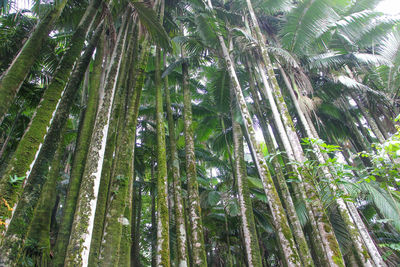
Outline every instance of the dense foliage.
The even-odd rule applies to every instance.
[[[0,186],[0,266],[362,266],[397,266],[400,262],[400,18],[373,11],[380,0],[183,0],[120,0],[75,0],[33,1],[31,10],[17,10],[15,0],[0,0]]]

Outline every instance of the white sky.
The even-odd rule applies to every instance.
[[[382,0],[382,2],[377,6],[376,10],[384,13],[393,15],[398,14],[400,14],[400,0]],[[17,0],[15,1],[18,9],[22,9],[23,8],[28,9],[30,8],[31,2],[30,0]]]
[[[400,0],[382,0],[382,1],[376,8],[376,10],[387,14],[393,15],[400,14]],[[19,9],[29,9],[31,5],[31,1],[29,0],[16,0],[16,8]]]
[[[376,8],[376,10],[384,13],[393,15],[398,14],[400,14],[400,0],[383,0]]]

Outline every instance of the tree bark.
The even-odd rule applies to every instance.
[[[170,90],[168,84],[168,77],[164,77],[165,91],[165,97],[167,118],[168,122],[169,140],[170,147],[169,145],[170,166],[173,183],[174,215],[175,223],[175,227],[177,242],[177,254],[176,258],[177,262],[177,266],[182,267],[188,266],[187,252],[186,241],[187,243],[187,238],[185,226],[183,202],[181,192],[182,191],[181,186],[180,176],[179,161],[176,144],[175,129],[175,123],[173,117],[173,111],[171,105]],[[164,65],[166,63],[164,58]]]
[[[43,44],[45,39],[49,34],[65,6],[68,0],[62,0],[40,21],[38,23],[33,32],[11,64],[8,68],[2,75],[0,78],[0,124],[1,124],[7,111],[13,102],[16,95],[27,76],[38,55],[39,55],[38,50],[40,50]]]
[[[157,216],[157,245],[156,260],[157,266],[170,267],[169,235],[169,222],[168,199],[168,182],[167,171],[166,154],[165,135],[162,93],[161,68],[161,56],[160,48],[157,47],[155,62],[155,76],[156,98],[156,120],[157,142]]]
[[[80,130],[73,159],[71,172],[68,189],[63,211],[60,227],[58,232],[56,244],[54,249],[55,253],[55,257],[53,261],[54,266],[62,266],[64,263],[65,255],[68,242],[77,200],[81,181],[86,161],[87,154],[90,143],[90,138],[95,121],[98,104],[98,98],[104,55],[104,42],[105,42],[104,30],[97,46],[96,56],[93,65],[93,70],[90,75],[89,87],[86,108],[82,116],[79,128]]]
[[[200,202],[197,179],[196,164],[194,145],[194,134],[192,124],[192,118],[191,95],[188,80],[189,76],[188,69],[188,64],[184,61],[182,64],[182,83],[183,97],[184,127],[185,143],[186,165],[186,171],[188,191],[189,218],[191,231],[190,231],[189,235],[192,246],[192,255],[193,265],[198,266],[207,266],[206,251],[205,252],[202,220],[201,215]],[[184,54],[182,56],[184,59]]]
[[[282,122],[285,129],[281,129],[281,134],[285,140],[285,130],[286,130],[288,145],[284,140],[285,149],[288,154],[290,160],[296,160],[301,163],[305,161],[305,160],[299,139],[294,128],[291,118],[281,92],[265,46],[265,41],[261,31],[250,0],[246,0],[253,26],[261,53],[265,66],[259,67],[260,72],[264,85],[262,92],[265,92],[269,101],[274,115],[274,119],[280,128]],[[309,198],[313,199],[313,202],[309,205],[312,209],[325,250],[326,254],[326,258],[331,266],[344,266],[343,260],[338,243],[334,235],[332,227],[319,199],[314,189],[310,186],[308,181],[304,181],[303,184],[306,191],[302,193],[303,199],[305,201]],[[303,257],[307,261],[306,265],[312,264],[312,258]],[[266,67],[269,80],[265,77],[264,68],[262,67]],[[274,102],[274,98],[279,105],[279,112],[276,104]],[[273,87],[269,89],[269,81]],[[302,190],[302,184],[298,187]],[[278,115],[282,113],[282,117]]]
[[[262,264],[255,223],[252,204],[248,187],[246,165],[244,159],[244,155],[243,136],[240,124],[235,120],[234,107],[234,99],[231,100],[231,110],[234,152],[234,172],[237,180],[239,201],[241,217],[247,260],[249,266],[262,266]],[[233,90],[230,96],[233,98]]]
[[[46,135],[42,146],[36,157],[35,162],[28,177],[21,197],[15,209],[13,216],[3,240],[2,248],[4,257],[13,262],[24,239],[25,239],[26,233],[33,217],[32,215],[36,205],[40,197],[42,189],[42,185],[46,182],[46,176],[50,164],[59,143],[62,130],[67,122],[70,109],[73,103],[80,84],[91,59],[92,54],[97,44],[100,35],[102,31],[102,22],[95,33],[86,50],[77,64],[71,76],[68,84],[65,89],[63,96],[57,106],[58,106]]]
[[[113,101],[116,89],[116,79],[119,73],[122,55],[127,33],[126,28],[126,24],[130,17],[126,14],[123,19],[123,24],[120,30],[117,43],[114,49],[111,61],[111,67],[108,73],[107,81],[105,87],[103,101],[97,114],[96,120],[91,140],[81,184],[78,200],[71,232],[71,235],[67,250],[67,257],[65,261],[65,266],[88,266],[88,261],[94,220],[103,163],[112,106]]]
[[[249,146],[252,146],[250,150],[255,152],[254,157],[257,159],[255,163],[256,167],[263,183],[264,189],[268,199],[268,203],[271,210],[273,219],[275,223],[275,230],[277,231],[278,239],[284,254],[285,263],[291,266],[301,266],[301,262],[299,256],[290,227],[287,220],[283,207],[273,183],[268,167],[262,154],[261,150],[257,145],[253,124],[241,88],[239,81],[235,72],[234,66],[224,41],[221,35],[217,33],[220,44],[231,81],[244,123],[246,131],[250,138]],[[210,0],[208,0],[208,5],[212,10],[212,5]]]
[[[71,71],[76,60],[80,55],[85,41],[86,35],[102,0],[94,0],[88,7],[72,37],[70,46],[64,56],[63,56],[51,82],[44,94],[42,99],[28,128],[18,145],[18,147],[13,156],[0,182],[0,193],[10,206],[14,208],[20,197],[23,187],[26,183],[26,178],[23,185],[13,186],[8,183],[9,176],[28,177],[40,151],[45,137],[48,131],[48,128],[53,121],[54,115],[64,91],[66,83],[70,77]],[[12,216],[11,212],[3,204],[0,208],[0,216],[10,219]]]

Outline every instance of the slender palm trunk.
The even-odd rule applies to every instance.
[[[286,132],[289,144],[286,144],[285,149],[289,157],[294,156],[291,160],[296,160],[303,163],[305,160],[299,139],[296,133],[289,113],[281,92],[265,46],[265,41],[261,31],[250,0],[246,0],[253,26],[261,53],[263,61],[267,70],[269,81],[267,80],[263,66],[259,68],[264,85],[264,89],[266,89],[267,97],[274,114],[274,119],[279,127],[282,119],[285,130],[281,129],[283,136],[286,129]],[[338,243],[334,234],[328,218],[314,189],[310,185],[306,180],[303,184],[306,191],[301,193],[305,201],[309,198],[313,198],[313,202],[310,205],[323,243],[326,254],[326,258],[331,266],[344,266],[343,260]],[[280,113],[274,101],[274,98],[279,103]],[[272,91],[268,84],[270,81],[272,88]],[[298,186],[301,190],[302,185]],[[278,116],[279,112],[282,116]]]
[[[117,42],[114,49],[111,61],[111,66],[108,75],[105,87],[103,100],[97,114],[96,120],[91,140],[84,171],[77,204],[70,238],[67,250],[67,256],[65,262],[65,266],[88,266],[88,261],[92,234],[96,207],[104,156],[112,106],[113,101],[116,89],[116,81],[120,68],[121,60],[126,39],[127,31],[126,32],[127,22],[130,17],[126,14],[123,19],[123,24],[120,30]]]
[[[17,205],[12,219],[8,228],[2,244],[4,256],[11,260],[13,260],[23,242],[25,235],[33,217],[33,212],[41,194],[42,186],[46,180],[46,173],[59,143],[62,130],[68,118],[70,108],[75,99],[74,97],[79,89],[80,84],[91,59],[92,54],[95,48],[102,30],[102,22],[95,33],[90,43],[75,68],[67,85],[63,96],[53,117],[52,122],[48,130],[41,148],[37,156],[24,188],[23,193]]]
[[[156,209],[157,211],[156,202],[157,204],[156,199],[155,191],[156,183],[155,168],[153,160],[151,163],[151,183],[152,183],[150,191],[151,199],[151,232],[153,237],[157,235],[157,228]],[[156,243],[157,243],[155,239],[154,239],[152,240],[151,241],[151,267],[156,267]]]
[[[98,98],[102,73],[104,54],[105,32],[103,31],[97,46],[96,56],[93,65],[93,69],[90,75],[89,87],[87,99],[86,108],[82,116],[79,127],[80,129],[75,152],[73,159],[68,191],[63,209],[63,213],[54,250],[55,257],[53,261],[53,266],[62,266],[64,261],[72,224],[81,181],[86,161],[87,154],[90,143],[90,138],[95,121],[97,108],[99,103]]]
[[[62,0],[40,21],[38,23],[33,32],[11,64],[8,68],[2,75],[0,78],[0,124],[1,124],[19,89],[26,78],[39,53],[38,52],[41,48],[45,39],[52,29],[54,24],[58,19],[68,0]]]
[[[187,62],[182,62],[182,82],[184,113],[184,127],[185,143],[186,165],[186,171],[188,191],[188,202],[190,226],[191,230],[189,235],[192,246],[192,258],[194,266],[207,266],[206,251],[205,252],[202,221],[201,216],[200,201],[198,189],[195,154],[194,147],[194,134],[192,124],[192,118],[191,95],[188,81],[189,75]]]
[[[334,235],[332,227],[323,208],[321,201],[315,190],[311,185],[311,181],[307,181],[303,180],[302,182],[294,185],[294,189],[305,204],[311,224],[312,234],[315,238],[319,237],[320,241],[313,244],[318,248],[320,245],[319,252],[325,252],[320,260],[331,266],[343,265],[343,261],[337,240]],[[259,63],[259,69],[264,85],[261,89],[268,101],[272,110],[274,120],[281,140],[290,161],[297,161],[301,163],[305,161],[304,155],[296,133],[285,103],[284,104],[283,98],[279,97],[281,100],[279,104],[280,111],[279,111],[271,88],[264,72],[264,67]],[[298,172],[296,168],[293,168],[294,173],[302,180],[301,176]],[[310,198],[314,200],[311,202],[307,201]],[[279,91],[278,95],[282,96]],[[281,112],[284,116],[280,116]],[[276,91],[274,91],[276,97]],[[288,133],[291,133],[290,137]]]
[[[21,264],[21,257],[27,256],[32,258],[39,266],[49,266],[50,262],[50,230],[52,215],[52,209],[56,201],[56,195],[57,193],[56,186],[60,176],[60,167],[63,154],[65,147],[62,143],[60,143],[55,154],[47,180],[44,186],[37,206],[34,212],[32,221],[28,231],[26,240],[22,252],[25,256],[20,254],[18,263]],[[41,253],[38,255],[30,255],[28,250],[32,249],[27,242],[31,244],[36,244],[36,249]],[[62,137],[65,133],[66,130],[64,126]]]
[[[264,186],[264,190],[269,201],[268,203],[271,210],[272,216],[275,224],[279,242],[281,246],[286,264],[293,266],[301,266],[301,262],[299,256],[293,237],[292,233],[285,214],[283,207],[273,183],[268,167],[262,154],[261,150],[257,145],[253,123],[246,104],[237,75],[236,75],[232,59],[230,57],[229,53],[222,36],[218,34],[219,41],[227,68],[230,76],[232,85],[234,90],[245,126],[245,128],[250,140],[251,151],[255,152],[254,158],[256,158],[255,164]],[[210,0],[208,0],[208,5],[212,10],[212,5]]]
[[[170,95],[170,90],[168,84],[168,77],[164,77],[165,90],[165,94],[166,110],[168,122],[169,138],[169,144],[170,166],[173,183],[174,214],[175,223],[175,227],[177,242],[177,254],[176,258],[177,262],[177,266],[182,267],[188,266],[187,251],[186,243],[187,239],[185,227],[185,222],[183,212],[184,212],[183,203],[181,192],[181,184],[180,177],[179,160],[177,152],[175,132],[175,125],[172,111]],[[164,63],[165,65],[165,58]]]
[[[87,33],[100,5],[101,0],[94,0],[88,7],[71,39],[71,44],[61,61],[52,81],[45,92],[33,118],[30,125],[19,143],[18,147],[13,156],[13,158],[8,165],[3,177],[0,181],[0,193],[12,208],[14,207],[20,198],[22,189],[26,182],[18,186],[13,186],[8,183],[8,177],[15,175],[19,177],[29,177],[32,166],[34,166],[42,146],[43,141],[48,131],[49,126],[53,122],[55,111],[59,105],[60,99],[64,93],[65,85],[70,77],[71,71],[76,60],[80,56]],[[0,206],[0,216],[10,219],[12,215],[10,211],[4,206]]]
[[[169,242],[169,222],[168,199],[168,182],[167,171],[166,154],[165,135],[162,93],[161,68],[161,62],[160,48],[157,46],[155,69],[156,105],[156,120],[157,142],[157,216],[157,247],[156,258],[157,266],[170,267]]]
[[[136,212],[132,214],[132,229],[133,227],[131,234],[132,241],[133,243],[131,249],[131,266],[141,266],[140,251],[140,237],[141,233],[140,229],[142,213],[142,186],[139,186],[136,191],[136,195],[134,197],[134,203],[136,207],[135,211]],[[141,178],[139,182],[144,182]]]
[[[339,198],[335,200],[340,214],[345,223],[345,226],[349,234],[351,240],[353,241],[355,253],[362,266],[373,266],[372,260],[373,261],[380,264],[376,266],[385,266],[381,256],[376,254],[377,250],[374,244],[369,250],[364,244],[368,244],[371,245],[371,239],[368,233],[368,238],[365,234],[360,236],[360,233],[365,227],[360,218],[358,212],[354,213],[348,207],[342,198]],[[292,76],[292,80],[293,88],[290,82],[284,70],[279,66],[281,72],[297,112],[308,137],[320,139],[319,138],[318,134],[312,123],[307,120],[306,115],[302,110],[293,89],[296,85]],[[322,153],[320,149],[317,145],[313,144],[312,147],[316,157],[320,164],[326,164],[326,159],[328,159],[328,155]],[[333,178],[326,166],[323,170],[324,176],[332,181]],[[331,188],[335,193],[338,189],[333,181],[330,185]],[[375,260],[373,260],[372,255],[379,257]],[[340,189],[346,191],[342,186]],[[363,236],[368,239],[364,240]],[[371,255],[367,255],[369,251]]]
[[[288,219],[292,227],[292,231],[301,257],[303,262],[310,262],[310,258],[312,259],[307,243],[305,236],[296,212],[295,206],[293,201],[288,187],[280,164],[277,157],[273,157],[272,162],[275,171],[276,177],[276,187],[279,189],[282,196],[281,199],[283,203],[287,213]],[[259,119],[265,141],[269,153],[274,154],[276,153],[276,151],[271,134],[266,123],[264,116],[262,116],[261,104],[259,102],[259,98],[255,89],[255,85],[253,73],[248,63],[247,68],[250,77],[249,85],[253,98],[256,112]]]
[[[244,158],[243,136],[240,124],[235,119],[233,103],[235,101],[231,101],[231,108],[232,126],[233,134],[234,156],[234,172],[237,180],[239,201],[241,217],[247,260],[249,266],[262,266],[262,264],[255,223],[252,204],[249,190],[247,182],[247,173]],[[231,95],[233,96],[232,91]]]
[[[130,264],[130,255],[131,244],[130,240],[125,239],[131,236],[131,225],[135,221],[131,221],[132,215],[132,192],[134,168],[133,164],[134,160],[134,153],[137,119],[139,112],[140,100],[143,84],[143,73],[135,78],[137,78],[132,96],[127,102],[126,112],[118,138],[118,145],[115,168],[110,189],[111,194],[109,198],[107,211],[104,228],[103,239],[100,252],[101,263],[105,265],[111,265],[125,266]],[[146,66],[147,60],[147,48],[145,48],[140,64],[136,65],[138,71]],[[128,57],[131,58],[132,54]]]
[[[110,193],[110,180],[114,173],[115,162],[118,158],[113,156],[117,154],[117,140],[119,139],[120,129],[124,119],[123,99],[125,95],[118,90],[116,93],[115,99],[113,105],[110,121],[110,125],[107,139],[103,165],[97,203],[96,208],[93,231],[91,243],[91,247],[89,257],[89,267],[99,266],[100,262],[100,251],[104,227],[105,216],[107,209],[107,203]]]

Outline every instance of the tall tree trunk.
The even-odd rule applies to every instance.
[[[20,253],[18,263],[21,264],[21,256],[24,257],[28,256],[39,266],[50,266],[50,230],[52,215],[52,209],[56,201],[56,195],[57,193],[56,186],[60,176],[60,165],[65,147],[61,142],[59,145],[55,154],[47,180],[44,186],[37,206],[34,212],[32,221],[28,231],[26,240],[23,248],[22,255]],[[38,255],[29,255],[29,250],[32,249],[28,243],[36,245],[35,249],[41,253]],[[65,133],[66,130],[64,126],[62,137]]]
[[[191,95],[188,80],[189,78],[188,65],[185,60],[182,64],[182,78],[183,102],[185,145],[186,167],[188,198],[188,202],[190,226],[191,229],[189,237],[192,245],[192,255],[193,265],[198,266],[207,266],[206,252],[205,250],[204,243],[203,228],[201,216],[200,202],[197,179],[195,154],[194,147],[194,134],[192,124],[192,118]],[[184,54],[181,55],[184,59]]]
[[[151,241],[151,267],[156,267],[156,248],[157,242],[155,238],[157,235],[157,228],[156,209],[157,211],[156,202],[156,197],[155,193],[156,183],[155,168],[153,160],[151,163],[151,183],[152,183],[150,191],[151,199],[151,236],[154,238]]]
[[[45,39],[53,28],[54,24],[58,19],[68,0],[62,0],[41,20],[37,24],[33,32],[11,64],[8,68],[2,75],[0,78],[0,124],[1,124],[6,113],[12,104],[17,93],[26,78],[40,51]]]
[[[339,198],[335,200],[340,214],[344,222],[349,235],[354,245],[354,252],[360,260],[360,264],[364,266],[373,266],[372,259],[370,255],[377,256],[376,253],[377,250],[375,246],[371,247],[368,251],[372,251],[372,254],[368,255],[367,248],[364,244],[363,241],[362,235],[360,235],[361,230],[365,230],[365,226],[360,224],[362,221],[360,217],[358,220],[359,214],[350,211],[342,198]],[[292,88],[297,89],[293,76],[291,80],[292,80],[293,87],[292,86],[284,70],[279,66],[282,75],[286,84],[287,89],[289,92],[301,122],[305,130],[307,137],[320,139],[319,138],[318,134],[313,124],[308,121],[306,117],[307,116],[300,107],[299,102]],[[326,160],[329,159],[328,155],[322,153],[320,149],[316,144],[312,144],[313,150],[318,161],[321,165],[326,165]],[[327,167],[323,167],[323,172],[325,177],[332,181],[329,185],[334,193],[340,189],[333,182],[333,178]],[[379,254],[379,256],[375,262],[379,262],[379,266],[385,266],[385,265]],[[369,244],[370,246],[372,240],[366,240],[365,244]],[[345,188],[339,187],[342,191],[346,192]],[[358,224],[354,223],[358,221]]]
[[[114,172],[110,189],[111,194],[109,198],[104,228],[103,238],[100,253],[101,264],[112,266],[125,266],[130,264],[130,255],[131,244],[130,240],[131,234],[132,214],[132,190],[134,174],[134,155],[136,128],[143,82],[143,76],[141,73],[137,78],[132,96],[127,102],[126,112],[119,135],[118,148],[116,158],[115,172]],[[146,47],[143,57],[139,63],[144,65],[137,65],[137,69],[142,69],[146,65],[147,59]]]
[[[281,196],[281,201],[282,201],[287,213],[288,219],[292,227],[292,231],[301,257],[303,262],[308,262],[312,259],[303,230],[296,212],[295,206],[293,201],[283,173],[282,168],[279,162],[277,157],[273,157],[272,162],[275,171],[276,177],[276,187],[280,190]],[[252,94],[258,119],[259,119],[265,141],[269,154],[275,154],[276,152],[272,137],[265,120],[260,107],[259,98],[255,89],[255,84],[252,71],[248,64],[247,69],[250,76],[249,86]],[[319,238],[317,241],[314,236],[313,238],[314,242],[319,242]],[[322,254],[322,251],[318,251],[318,254]]]
[[[120,124],[123,123],[123,111],[122,104],[124,94],[117,94],[113,104],[113,108],[110,120],[110,125],[107,139],[103,165],[96,209],[91,243],[89,257],[89,266],[92,267],[99,266],[100,262],[99,257],[104,227],[104,220],[107,208],[107,202],[110,192],[110,181],[114,171],[115,160],[114,155],[118,154],[116,146],[119,135]]]
[[[262,34],[250,0],[246,0],[253,26],[261,53],[263,61],[267,70],[269,81],[265,78],[264,68],[260,66],[260,72],[273,113],[277,124],[282,120],[285,129],[281,129],[283,135],[285,130],[287,135],[289,143],[284,147],[290,158],[291,155],[295,156],[291,160],[296,160],[303,163],[305,159],[302,150],[299,139],[295,131],[292,121],[275,76],[267,51],[264,38]],[[303,198],[306,202],[308,198],[312,198],[314,201],[309,205],[312,209],[325,250],[328,262],[332,266],[344,266],[344,264],[340,249],[332,228],[323,208],[322,204],[319,200],[314,189],[309,185],[308,181],[303,182],[306,195],[302,193]],[[279,104],[280,111],[279,113],[277,107],[274,102],[274,98]],[[307,262],[306,264],[312,264],[312,258],[307,259],[304,257]],[[274,96],[273,96],[268,84],[270,81],[271,83]],[[283,114],[280,119],[280,117],[277,113]],[[301,190],[302,185],[298,186]]]
[[[14,154],[12,159],[3,175],[3,179],[0,180],[0,193],[10,206],[14,207],[19,200],[23,186],[26,182],[18,186],[13,186],[8,183],[8,177],[16,175],[17,177],[30,176],[31,167],[35,165],[36,159],[42,147],[43,141],[47,133],[48,128],[53,121],[55,111],[59,105],[59,101],[64,92],[65,85],[70,77],[71,71],[76,60],[80,56],[88,30],[100,6],[101,0],[94,0],[88,7],[71,39],[71,44],[64,56],[63,56],[52,81],[45,92],[33,118],[30,125],[18,145],[18,147]],[[12,214],[3,204],[0,208],[0,216],[10,219]]]
[[[284,254],[285,263],[291,266],[301,266],[301,262],[299,256],[290,227],[287,220],[283,207],[273,183],[268,167],[263,156],[260,148],[257,144],[255,133],[251,117],[248,110],[241,88],[239,81],[235,72],[234,65],[224,41],[221,35],[217,33],[220,45],[221,46],[224,58],[231,80],[231,81],[244,123],[246,131],[250,138],[250,146],[252,146],[251,151],[254,151],[256,155],[254,156],[257,160],[255,162],[259,175],[263,183],[264,189],[268,199],[268,203],[271,210],[273,219],[275,223],[275,230],[277,231],[278,239]],[[212,10],[212,5],[210,0],[208,0],[208,5]]]
[[[301,183],[293,184],[295,191],[304,202],[306,207],[312,228],[312,235],[317,238],[319,236],[321,242],[316,242],[315,246],[321,246],[319,249],[320,252],[326,251],[322,256],[325,263],[331,266],[343,266],[343,261],[339,246],[328,218],[320,199],[315,190],[311,185],[311,181],[305,181],[296,168],[292,166],[292,169],[297,176],[301,181]],[[273,93],[266,76],[264,72],[264,67],[259,63],[259,69],[264,85],[261,89],[265,96],[269,101],[275,123],[281,140],[287,154],[289,160],[293,162],[297,161],[301,163],[305,161],[304,155],[292,122],[286,106],[281,95],[280,88],[278,93],[275,87],[274,93],[276,98],[279,98],[279,108],[282,110],[278,110],[278,106],[275,101]],[[309,198],[314,200],[311,202],[308,201]],[[270,73],[268,77],[272,77]],[[277,82],[274,76],[275,81]]]
[[[234,99],[231,99],[231,110],[234,152],[234,168],[235,176],[237,180],[239,201],[241,217],[247,260],[249,266],[262,266],[262,264],[255,223],[252,204],[248,187],[246,165],[244,159],[244,155],[243,136],[240,124],[234,119],[236,118],[234,110]],[[233,89],[230,96],[233,98]]]
[[[188,266],[187,251],[186,243],[187,239],[185,226],[183,202],[181,192],[182,191],[181,186],[180,176],[179,161],[176,144],[175,129],[175,122],[174,122],[171,104],[170,91],[168,84],[168,77],[164,77],[165,91],[165,97],[167,118],[168,122],[169,140],[170,147],[169,145],[170,166],[173,183],[174,216],[175,222],[175,227],[177,243],[177,254],[176,258],[177,262],[177,266],[182,267]],[[166,63],[164,57],[164,66]]]
[[[10,260],[13,261],[24,239],[33,216],[32,215],[41,193],[42,187],[46,180],[46,174],[48,171],[49,165],[60,142],[61,133],[68,118],[70,108],[74,100],[85,72],[88,66],[102,30],[102,22],[97,29],[85,52],[82,56],[72,74],[68,84],[65,89],[64,94],[53,116],[51,125],[47,132],[45,139],[37,156],[34,164],[24,187],[23,193],[16,207],[2,244],[4,256]]]
[[[142,211],[142,186],[140,185],[138,186],[136,196],[134,196],[134,200],[135,199],[134,203],[136,206],[136,211],[132,216],[132,225],[134,229],[132,229],[131,236],[133,244],[132,243],[131,254],[131,266],[141,266],[140,251],[140,236],[141,232],[140,230]],[[144,182],[142,181],[144,180],[140,179],[140,183]]]
[[[81,181],[86,161],[87,153],[89,148],[92,131],[94,126],[99,99],[98,98],[102,73],[104,55],[105,31],[103,31],[97,46],[96,56],[93,65],[93,69],[90,74],[89,87],[86,106],[86,109],[82,115],[79,127],[80,129],[75,152],[73,159],[71,173],[69,181],[68,191],[65,202],[61,221],[54,250],[55,257],[53,263],[54,266],[62,266],[64,261],[72,224]]]
[[[127,34],[126,25],[131,16],[127,13],[123,18],[123,24],[120,30],[111,61],[111,66],[108,75],[105,87],[103,100],[97,114],[96,120],[91,140],[81,184],[70,238],[67,250],[67,256],[65,262],[65,266],[88,266],[88,261],[94,220],[98,194],[103,163],[112,105],[116,89],[116,78],[118,77],[119,71]]]
[[[159,46],[157,48],[155,62],[155,77],[156,99],[156,120],[157,142],[157,216],[157,250],[156,258],[157,266],[162,266],[166,267],[170,266],[169,235],[169,222],[168,199],[168,182],[167,171],[166,154],[165,135],[162,93],[161,68],[161,54]]]

